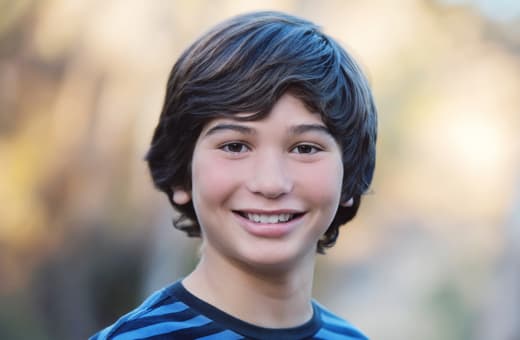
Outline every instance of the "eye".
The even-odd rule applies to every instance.
[[[228,143],[221,146],[220,149],[226,152],[233,153],[242,153],[246,152],[250,150],[248,146],[246,144],[239,142],[230,142],[232,143]]]
[[[296,146],[290,151],[292,152],[300,154],[314,154],[318,152],[323,151],[320,147],[310,144],[300,144]]]

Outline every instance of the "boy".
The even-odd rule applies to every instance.
[[[202,237],[201,256],[197,266],[187,277],[153,294],[139,307],[96,335],[91,339],[367,339],[361,332],[314,301],[311,296],[315,256],[335,244],[340,226],[353,218],[372,179],[375,162],[376,111],[367,81],[350,56],[333,40],[308,21],[278,12],[257,12],[233,18],[217,26],[200,38],[184,52],[174,66],[169,78],[164,106],[147,157],[153,180],[183,217],[173,224],[190,235]]]

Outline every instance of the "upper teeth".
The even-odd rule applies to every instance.
[[[278,214],[274,215],[260,214],[247,213],[247,217],[248,219],[258,223],[275,223],[286,222],[294,215],[290,214]]]

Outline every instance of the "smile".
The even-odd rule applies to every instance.
[[[288,220],[292,218],[293,214],[283,214],[273,215],[257,214],[247,213],[246,215],[249,220],[259,223],[267,223],[271,224],[283,222],[287,222]]]
[[[235,211],[239,215],[255,223],[270,224],[284,223],[292,220],[304,214],[301,213],[287,213],[273,214],[255,213]]]

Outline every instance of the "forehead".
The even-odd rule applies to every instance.
[[[224,114],[211,119],[205,123],[202,132],[206,131],[219,124],[225,124],[250,125],[250,126],[270,124],[274,128],[281,126],[287,127],[304,124],[310,124],[326,126],[320,114],[311,110],[303,101],[289,93],[282,96],[270,109],[263,112],[252,113],[246,112],[231,114]]]

